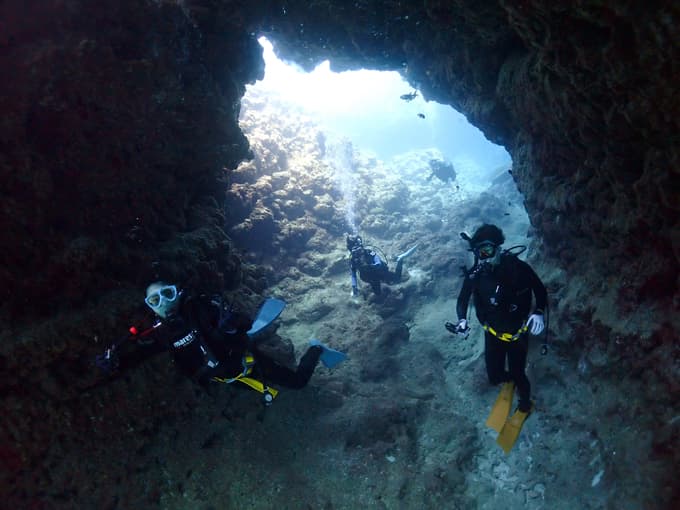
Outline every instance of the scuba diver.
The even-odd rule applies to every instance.
[[[145,303],[160,320],[140,336],[149,336],[149,340],[138,343],[140,348],[130,353],[119,354],[120,344],[111,346],[103,356],[98,356],[97,365],[108,370],[125,370],[160,352],[170,350],[179,371],[204,387],[211,382],[227,383],[240,382],[260,392],[266,405],[270,404],[279,391],[269,387],[268,382],[294,389],[303,388],[309,381],[319,361],[331,369],[346,358],[345,354],[328,348],[317,340],[311,342],[295,371],[279,363],[259,350],[254,337],[279,316],[285,305],[283,301],[272,298],[267,299],[261,308],[255,321],[231,308],[224,308],[220,297],[214,298],[204,295],[194,296],[181,290],[175,285],[158,281],[149,285],[146,291]]]
[[[461,237],[467,241],[476,259],[471,269],[464,269],[465,278],[457,302],[458,324],[448,322],[444,325],[449,332],[465,336],[469,330],[467,317],[468,303],[472,295],[477,317],[485,332],[485,360],[488,378],[492,385],[503,384],[501,393],[487,421],[487,425],[500,433],[498,441],[507,452],[513,445],[524,421],[532,410],[533,404],[530,398],[530,383],[525,372],[528,349],[528,334],[539,335],[544,329],[544,311],[547,305],[547,294],[545,286],[530,266],[511,252],[512,248],[503,251],[500,247],[505,240],[502,230],[493,224],[484,224],[477,229],[472,237],[462,232]],[[515,384],[519,394],[519,402],[516,414],[507,422]],[[535,299],[535,308],[531,312],[532,292]],[[506,357],[509,363],[506,371]]]
[[[347,235],[346,242],[347,249],[350,253],[351,293],[353,297],[358,295],[357,270],[359,273],[360,279],[370,284],[376,296],[381,294],[381,282],[391,283],[396,283],[400,281],[402,273],[403,260],[410,255],[417,248],[417,244],[395,258],[397,264],[394,272],[390,271],[384,255],[381,257],[374,248],[364,246],[361,236],[357,235]]]

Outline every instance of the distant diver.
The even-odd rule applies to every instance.
[[[394,272],[390,271],[384,253],[382,256],[378,254],[378,250],[369,246],[364,245],[361,236],[357,235],[347,235],[346,240],[347,249],[350,253],[351,297],[357,296],[359,292],[358,288],[357,271],[362,281],[370,284],[375,295],[381,295],[381,281],[390,284],[398,283],[401,278],[404,259],[413,253],[418,244],[413,246],[405,252],[399,255],[395,259],[397,263]]]
[[[418,113],[417,116],[422,119],[425,119],[425,115],[422,113]]]
[[[456,172],[452,163],[441,160],[435,159],[431,159],[429,162],[431,172],[427,180],[429,181],[436,176],[440,180],[445,183],[452,182],[456,180]]]
[[[413,91],[412,93],[404,94],[400,96],[400,99],[409,102],[416,98],[418,94],[417,91]]]

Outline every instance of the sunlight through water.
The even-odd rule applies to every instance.
[[[400,97],[415,91],[397,72],[363,70],[334,73],[328,61],[321,62],[313,71],[306,73],[299,66],[281,61],[275,55],[272,44],[264,37],[259,40],[264,49],[265,78],[254,86],[269,95],[296,106],[316,121],[331,135],[348,138],[357,148],[373,152],[381,159],[386,160],[408,151],[436,148],[447,158],[470,173],[469,179],[483,181],[493,177],[499,167],[508,166],[512,160],[504,148],[488,141],[480,130],[470,124],[464,116],[449,106],[425,100],[419,92],[413,100],[406,101]]]

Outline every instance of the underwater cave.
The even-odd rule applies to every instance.
[[[3,412],[0,433],[0,495],[8,508],[446,508],[667,509],[680,499],[673,475],[679,460],[679,280],[678,7],[667,1],[645,6],[628,2],[468,1],[326,1],[126,0],[114,3],[7,0],[0,5],[1,124],[2,222],[0,385]],[[144,289],[157,279],[220,296],[235,309],[255,317],[267,296],[287,303],[261,347],[293,364],[313,337],[349,355],[333,370],[320,364],[303,390],[282,389],[268,408],[253,390],[221,384],[204,387],[181,375],[167,352],[142,360],[124,372],[102,370],[100,355],[116,345],[147,347],[145,334],[157,325],[144,300]],[[472,255],[459,235],[487,222],[503,228],[507,249],[517,244],[547,288],[549,309],[544,335],[529,340],[527,371],[536,405],[509,454],[505,454],[484,421],[499,391],[486,378],[483,330],[470,310],[470,335],[452,336],[443,324],[456,320],[456,299]],[[343,106],[348,89],[338,89],[333,106],[345,132],[337,135],[283,98],[259,89],[267,72],[259,37],[267,37],[277,57],[310,73],[325,61],[329,72],[394,72],[402,80],[394,90],[378,85],[376,98],[391,103],[384,112]],[[376,296],[364,282],[351,297],[346,235],[359,232],[394,268],[395,256],[417,245],[404,263],[401,279]],[[437,120],[436,107],[472,124],[484,141],[477,163],[460,155],[477,143]],[[297,90],[303,103],[313,100],[309,92]]]

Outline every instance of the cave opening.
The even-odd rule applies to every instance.
[[[265,66],[264,78],[248,86],[241,103],[240,126],[249,141],[255,157],[242,171],[257,179],[272,177],[273,192],[281,192],[278,186],[293,186],[315,192],[309,160],[316,160],[318,169],[334,184],[333,203],[342,213],[342,225],[328,226],[331,233],[367,231],[381,242],[389,242],[397,231],[365,217],[377,207],[393,212],[409,222],[409,216],[429,216],[429,229],[469,229],[483,222],[500,223],[512,244],[528,244],[529,221],[522,198],[510,173],[512,160],[505,148],[489,141],[482,132],[451,106],[429,100],[395,71],[358,70],[335,72],[327,59],[307,73],[294,63],[280,61],[275,52],[275,44],[261,36]],[[362,193],[376,197],[395,187],[403,187],[396,197],[389,194],[381,204],[362,199]],[[303,207],[300,203],[296,213],[289,205],[278,220],[296,219]],[[233,180],[240,181],[238,169]]]

